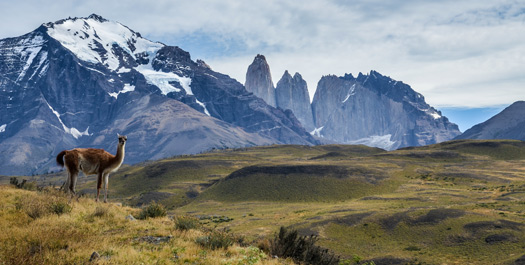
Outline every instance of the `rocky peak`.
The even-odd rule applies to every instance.
[[[198,66],[209,70],[213,70],[212,69],[204,60],[199,59],[198,58],[196,62]]]
[[[314,128],[312,112],[311,110],[309,94],[306,82],[299,73],[295,73],[292,78],[287,69],[277,84],[275,91],[276,95],[276,103],[278,107],[284,110],[291,110],[307,131],[312,131]]]
[[[268,104],[275,107],[276,105],[275,94],[275,90],[270,71],[270,68],[266,60],[265,56],[258,54],[254,59],[254,60],[247,70],[245,86],[248,91],[261,98]]]
[[[380,147],[386,149],[394,149],[406,146],[414,146],[430,144],[452,139],[459,134],[458,126],[452,123],[438,111],[426,103],[423,96],[404,83],[382,75],[374,70],[367,75],[359,73],[356,79],[352,74],[346,74],[342,77],[330,76],[325,76],[319,81],[312,105],[315,124],[317,134],[324,137],[337,142],[355,144],[363,144]]]
[[[101,16],[94,13],[92,14],[86,18],[91,19],[98,21],[99,22],[106,22],[110,21],[106,19]]]

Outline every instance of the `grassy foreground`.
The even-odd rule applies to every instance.
[[[142,220],[129,220],[125,217],[131,215],[138,216],[141,210],[112,203],[108,204],[96,203],[91,199],[82,198],[70,202],[63,194],[54,191],[40,192],[17,189],[3,184],[0,188],[0,257],[0,264],[233,264],[291,264],[293,262],[271,258],[255,247],[241,247],[235,244],[225,249],[221,248],[213,250],[197,243],[207,232],[199,229],[177,230],[174,219],[169,217],[153,218]],[[92,252],[97,252],[101,257],[90,261]]]
[[[222,150],[196,155],[175,157],[123,167],[110,177],[110,201],[128,205],[141,206],[156,201],[166,206],[171,214],[178,216],[190,215],[200,219],[210,229],[228,229],[250,241],[259,241],[269,238],[282,226],[297,229],[301,235],[317,235],[321,246],[332,250],[349,264],[372,262],[376,264],[525,264],[525,142],[505,140],[462,140],[388,152],[375,148],[343,145],[307,146],[284,145]],[[136,239],[154,232],[161,236],[174,235],[170,242],[176,242],[179,233],[170,218],[132,223],[155,223],[156,230],[144,227],[133,231],[119,241],[114,238],[103,247],[82,248],[84,252],[78,259],[83,261],[94,251],[109,253],[112,261],[130,262],[137,245],[152,246]],[[81,205],[93,205],[77,219],[90,223],[102,223],[106,218],[114,221],[92,231],[105,231],[121,236],[120,227],[127,223],[124,217],[138,209],[103,205],[120,214],[103,217],[91,217],[96,210],[96,205],[92,200],[96,185],[93,177],[81,177],[77,188],[90,199],[80,199]],[[190,259],[189,263],[209,262],[213,264],[244,264],[239,255],[251,249],[228,249],[232,254],[213,254],[224,259],[211,262],[212,252],[206,250],[206,260],[199,256],[200,246],[196,246],[196,251],[186,247],[180,259],[171,262],[169,253],[162,260],[167,263]],[[35,176],[28,181],[36,181],[39,185],[58,184],[65,179],[65,171],[55,174]],[[66,218],[87,207],[74,204],[70,215],[42,217],[28,223],[38,223],[47,218]],[[185,239],[192,245],[203,232],[195,230],[196,235]],[[106,252],[124,244],[131,254],[123,250]],[[139,261],[146,264],[154,262],[143,257]],[[25,243],[23,250],[31,249],[32,243]],[[33,242],[30,236],[20,242]],[[279,262],[261,258],[260,262]],[[42,226],[33,228],[38,235]],[[20,222],[25,218],[14,217]],[[67,251],[75,244],[68,244]],[[54,252],[64,251],[55,247]]]

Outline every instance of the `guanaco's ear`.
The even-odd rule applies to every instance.
[[[120,137],[120,135],[121,134],[117,133],[117,136]]]

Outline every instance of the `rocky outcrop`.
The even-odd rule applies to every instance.
[[[277,84],[275,94],[276,92],[276,103],[278,107],[284,110],[288,109],[291,110],[307,131],[312,131],[314,128],[313,118],[312,113],[309,94],[306,82],[299,73],[295,73],[293,77],[286,70],[282,77]]]
[[[331,76],[324,76],[319,82],[312,104],[312,109],[316,128],[314,132],[317,136],[323,137],[340,143],[363,144],[390,150],[408,146],[417,146],[431,144],[452,139],[460,133],[457,125],[449,122],[447,118],[442,116],[440,112],[428,105],[425,101],[423,96],[413,90],[407,85],[372,71],[367,75],[360,74],[356,79],[350,73],[343,77]]]
[[[455,139],[506,139],[525,140],[525,101],[517,101],[496,115],[484,122],[476,125],[469,129]]]
[[[266,60],[265,56],[258,54],[254,59],[252,63],[248,68],[246,76],[245,86],[246,90],[253,93],[256,96],[264,100],[268,104],[275,107],[276,105],[275,94],[275,90],[271,75],[269,66]]]

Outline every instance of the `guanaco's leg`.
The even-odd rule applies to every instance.
[[[107,203],[108,186],[109,177],[109,173],[105,173],[104,175],[103,173],[104,183],[104,187],[105,191],[104,198],[104,203]]]
[[[100,201],[99,200],[99,196],[101,187],[102,187],[103,173],[98,173],[97,182],[97,189],[96,202]]]

